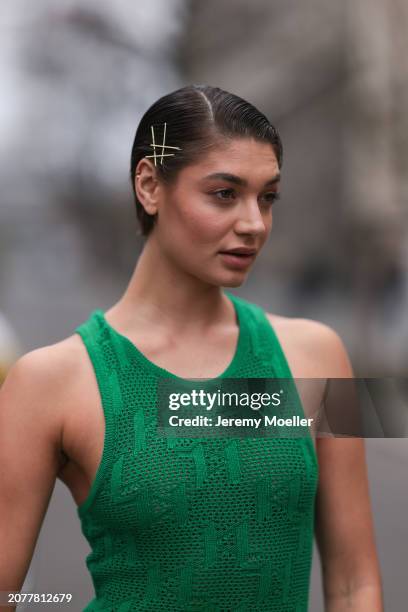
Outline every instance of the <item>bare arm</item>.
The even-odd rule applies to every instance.
[[[316,443],[320,473],[316,504],[316,537],[321,561],[326,612],[383,612],[382,588],[379,564],[376,551],[374,529],[370,503],[364,440],[360,438],[317,438]],[[353,378],[353,372],[346,352],[341,340],[333,330],[324,326],[321,330],[321,345],[326,370],[325,377],[332,378]]]
[[[28,353],[19,359],[11,368],[0,390],[0,591],[20,590],[29,567],[41,527],[55,483],[59,467],[59,442],[61,435],[61,421],[56,404],[52,399],[56,390],[51,371],[49,348],[45,347]],[[9,611],[14,608],[0,606],[0,610]]]
[[[318,439],[317,447],[320,469],[320,477],[316,513],[316,536],[321,559],[326,608],[327,612],[363,612],[367,610],[371,612],[383,612],[379,566],[375,548],[374,533],[369,497],[369,491],[365,458],[364,441],[360,439],[344,438]]]

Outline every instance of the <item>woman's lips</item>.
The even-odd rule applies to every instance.
[[[229,266],[236,269],[242,269],[248,266],[253,261],[255,257],[255,253],[246,255],[242,254],[236,254],[225,252],[218,253],[221,255],[224,262]]]

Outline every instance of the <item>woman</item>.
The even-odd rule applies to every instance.
[[[85,610],[173,610],[307,611],[313,534],[315,528],[322,564],[326,611],[382,611],[380,577],[375,548],[363,444],[361,439],[312,439],[312,435],[292,439],[166,438],[159,436],[155,403],[158,380],[168,377],[178,384],[190,378],[303,378],[352,377],[351,366],[341,340],[331,328],[311,320],[286,318],[265,312],[255,304],[221,290],[242,285],[272,229],[272,206],[279,196],[282,147],[277,131],[257,109],[237,96],[209,86],[188,86],[160,98],[144,115],[137,130],[131,157],[131,175],[137,214],[146,243],[127,288],[117,303],[104,313],[98,309],[64,341],[28,353],[14,365],[1,393],[0,463],[7,468],[0,475],[0,528],[4,554],[0,558],[1,588],[20,589],[57,475],[66,483],[78,505],[78,514],[92,550],[87,559],[96,594]]]

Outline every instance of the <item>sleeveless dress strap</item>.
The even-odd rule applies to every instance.
[[[240,309],[241,317],[244,324],[248,327],[250,331],[252,350],[254,356],[260,359],[264,365],[268,365],[272,368],[277,378],[293,378],[291,371],[281,344],[274,329],[266,315],[265,310],[256,304],[234,295],[229,294]]]
[[[74,330],[82,339],[92,364],[99,390],[105,421],[104,446],[101,460],[86,500],[79,506],[80,514],[84,513],[92,503],[106,473],[113,456],[116,422],[115,417],[120,411],[120,392],[116,368],[112,367],[105,355],[103,348],[102,330],[98,316],[98,311],[94,310],[89,316],[89,318]]]

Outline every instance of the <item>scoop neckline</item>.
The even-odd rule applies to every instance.
[[[125,344],[131,354],[135,355],[138,360],[158,375],[163,377],[172,378],[182,382],[187,382],[191,380],[205,380],[214,381],[225,378],[235,371],[238,362],[244,345],[247,330],[237,296],[224,292],[233,305],[238,326],[238,337],[233,356],[230,362],[221,374],[215,377],[203,378],[192,377],[190,378],[183,378],[156,364],[147,357],[128,337],[121,333],[108,322],[102,309],[96,309],[94,313],[115,338]]]

